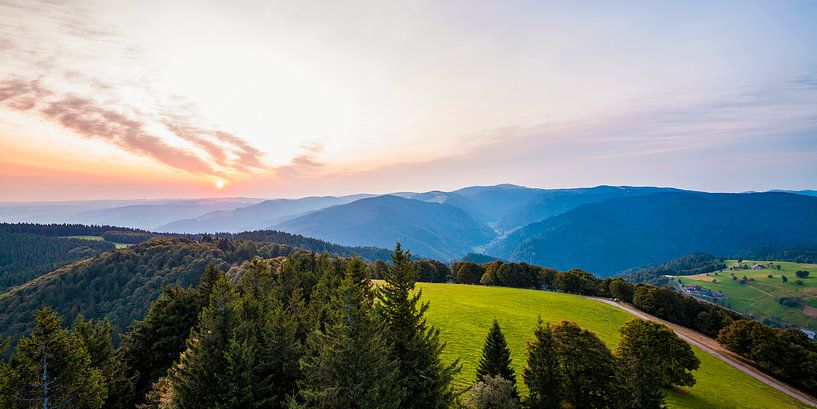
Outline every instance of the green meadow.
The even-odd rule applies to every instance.
[[[60,236],[64,238],[65,238],[85,240],[96,241],[105,241],[103,237],[101,236],[85,236],[79,235],[81,236]],[[130,244],[116,243],[112,243],[117,249],[131,246]]]
[[[716,291],[720,291],[729,298],[726,305],[759,320],[766,319],[782,323],[805,327],[817,330],[817,265],[788,262],[745,260],[741,263],[752,266],[758,263],[768,267],[762,270],[726,270],[716,273],[677,277],[686,285],[697,285]],[[798,297],[803,303],[799,306],[786,306],[777,301],[782,297]],[[799,270],[810,271],[809,277],[800,279],[794,273]],[[730,267],[737,264],[737,260],[730,260],[725,263]],[[745,275],[749,281],[744,283],[740,281]],[[784,283],[781,276],[786,276],[789,280]],[[731,278],[732,273],[736,274],[737,280]],[[802,279],[802,285],[795,282]],[[780,264],[780,271],[775,267]],[[772,267],[768,268],[770,262]]]
[[[539,316],[546,322],[569,320],[593,331],[613,350],[619,341],[618,328],[633,317],[629,313],[599,302],[567,294],[497,287],[445,284],[417,283],[423,293],[423,298],[432,304],[427,314],[428,322],[440,329],[442,340],[448,343],[443,357],[450,362],[459,358],[463,368],[456,382],[461,386],[467,386],[475,380],[475,374],[485,336],[493,319],[498,320],[507,339],[518,378],[517,383],[523,396],[528,394],[520,374],[525,361],[525,347]],[[799,402],[695,348],[696,355],[701,359],[701,368],[694,373],[698,383],[692,387],[666,391],[669,408],[752,408],[763,409],[803,407]]]

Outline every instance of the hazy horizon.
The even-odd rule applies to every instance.
[[[414,2],[407,4],[362,1],[296,3],[250,0],[230,3],[72,0],[60,3],[14,0],[0,5],[0,201],[226,197],[282,198],[401,191],[453,190],[462,186],[508,183],[549,188],[604,185],[665,186],[708,191],[815,189],[817,182],[817,1],[753,2],[613,3],[601,2]]]

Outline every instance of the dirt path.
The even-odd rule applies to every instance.
[[[643,312],[627,304],[616,302],[608,299],[595,297],[584,297],[605,303],[628,312],[642,319],[661,323],[671,328],[680,338],[706,352],[725,363],[758,380],[792,397],[809,406],[817,407],[817,401],[803,393],[761,372],[743,361],[740,357],[724,348],[716,341],[696,331],[666,321]]]

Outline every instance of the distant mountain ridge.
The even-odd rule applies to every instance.
[[[643,196],[614,198],[601,202],[582,205],[568,212],[524,227],[488,249],[488,254],[512,260],[551,266],[558,269],[578,267],[602,275],[609,275],[628,268],[659,263],[690,253],[703,252],[718,255],[738,254],[760,246],[794,246],[817,242],[817,197],[784,193],[718,194],[695,192],[666,192]]]
[[[494,232],[476,220],[461,208],[447,204],[409,199],[396,196],[387,195],[358,200],[348,204],[329,207],[279,224],[276,229],[322,239],[344,245],[391,247],[398,241],[406,248],[418,255],[446,260],[450,260],[466,252],[472,247],[490,240],[493,236]]]
[[[300,199],[282,199],[268,200],[245,207],[224,210],[207,213],[195,218],[179,220],[157,227],[157,231],[176,233],[189,233],[222,232],[236,233],[247,231],[265,229],[287,220],[309,212],[336,205],[348,203],[362,198],[371,197],[372,195],[359,194],[355,195],[336,197],[332,196],[314,197],[308,197]]]

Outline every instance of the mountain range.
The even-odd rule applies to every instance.
[[[240,198],[129,202],[125,201],[79,202],[22,206],[18,204],[0,204],[0,221],[57,222],[117,225],[170,233],[237,232],[257,230],[275,230],[307,236],[343,245],[392,248],[397,241],[417,256],[451,261],[473,253],[514,261],[522,261],[561,269],[582,268],[605,277],[623,270],[661,262],[695,252],[704,252],[719,256],[739,255],[755,248],[812,245],[817,243],[817,200],[812,191],[780,191],[725,194],[690,191],[666,187],[603,186],[571,189],[541,189],[505,184],[493,186],[474,186],[452,191],[404,192],[385,195],[366,194],[267,200]]]

